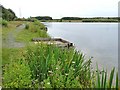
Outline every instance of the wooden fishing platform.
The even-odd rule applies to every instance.
[[[69,47],[67,48],[72,47],[73,47],[73,43],[70,42],[62,39],[60,38],[33,38],[32,40],[35,44],[40,43],[53,44],[54,44],[60,47]]]

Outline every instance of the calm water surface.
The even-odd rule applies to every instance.
[[[44,23],[48,28],[48,33],[53,37],[59,37],[74,43],[77,50],[82,51],[86,56],[88,58],[92,56],[93,57],[92,61],[93,67],[96,67],[96,62],[98,63],[99,67],[99,68],[103,68],[103,67],[109,70],[113,67],[116,67],[117,70],[118,66],[118,24],[116,23],[62,23],[56,23],[51,22],[53,23]]]

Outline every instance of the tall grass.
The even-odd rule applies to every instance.
[[[114,88],[118,89],[118,73],[116,73],[116,81],[115,79],[116,83],[115,85],[113,85],[113,81],[115,70],[115,68],[112,69],[110,73],[110,74],[109,78],[107,74],[107,69],[105,72],[104,68],[100,73],[100,69],[99,71],[98,67],[97,65],[97,71],[96,75],[97,73],[96,78],[97,78],[96,81],[96,85],[93,87],[98,88],[104,88],[102,89],[110,88],[108,89]]]
[[[91,59],[86,60],[84,55],[82,53],[75,50],[73,48],[69,49],[65,48],[65,49],[54,46],[56,45],[36,44],[38,45],[30,46],[29,46],[22,57],[15,61],[15,60],[9,64],[5,65],[3,75],[4,76],[3,83],[4,81],[3,86],[6,87],[16,87],[16,88],[20,87],[25,88],[23,87],[32,88],[30,87],[35,88],[101,88],[105,89],[109,88],[118,88],[118,73],[116,73],[116,83],[117,84],[113,85],[113,80],[115,69],[111,70],[110,76],[108,79],[108,73],[103,68],[103,72],[100,72],[99,68],[97,66],[97,72],[92,72],[91,65]]]
[[[2,26],[7,27],[8,25],[8,21],[4,20],[1,20],[0,24],[2,24]]]
[[[86,61],[83,54],[76,51],[73,50],[75,49],[69,49],[71,50],[65,49],[61,50],[61,48],[59,48],[53,45],[47,46],[49,45],[39,45],[33,49],[30,48],[28,49],[26,57],[25,57],[28,64],[29,65],[32,72],[32,77],[38,80],[41,87],[43,86],[48,87],[61,88],[59,87],[64,88],[76,87],[81,88],[90,87],[91,83],[91,78],[90,80],[91,75],[90,70],[90,66],[91,60],[88,60]],[[41,84],[42,82],[43,84],[43,85]],[[48,86],[46,85],[49,84]]]
[[[26,24],[25,29],[23,30],[17,35],[16,40],[22,42],[29,42],[33,39],[31,38],[37,38],[41,37],[45,38],[50,36],[48,35],[46,29],[44,25],[38,21],[35,20],[34,22],[30,22]]]

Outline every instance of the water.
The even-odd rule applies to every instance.
[[[82,52],[86,55],[87,58],[93,57],[92,62],[92,66],[95,67],[96,67],[96,61],[98,64],[99,68],[101,68],[101,70],[104,66],[104,69],[110,70],[113,68],[111,67],[116,67],[117,70],[118,66],[118,24],[116,23],[63,23],[65,22],[59,23],[55,22],[53,23],[44,23],[48,28],[48,33],[53,37],[59,37],[74,43],[77,50],[78,50]]]

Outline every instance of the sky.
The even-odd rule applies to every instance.
[[[9,8],[13,10],[17,16],[18,17],[23,17],[27,18],[31,16],[33,17],[36,16],[50,16],[54,19],[57,19],[63,17],[117,17],[118,15],[118,3],[120,0],[1,0],[0,3],[2,5],[6,8]]]

